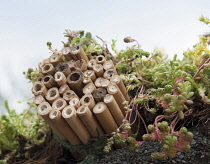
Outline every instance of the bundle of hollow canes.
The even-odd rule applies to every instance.
[[[125,87],[113,64],[112,60],[106,60],[103,54],[98,55],[96,56],[86,55],[81,45],[75,45],[73,46],[65,47],[60,51],[56,51],[48,58],[43,60],[38,66],[39,71],[42,75],[37,79],[32,88],[32,91],[35,96],[34,103],[38,106],[37,110],[39,115],[43,118],[53,131],[61,140],[66,141],[73,145],[87,144],[90,139],[94,137],[102,136],[105,134],[112,135],[112,132],[115,132],[122,123],[126,113],[125,108],[124,101],[130,101]]]

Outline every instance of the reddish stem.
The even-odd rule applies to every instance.
[[[208,64],[206,63],[210,62],[210,58],[208,58],[199,68],[195,75],[193,77],[194,80],[196,77],[204,67],[204,64]]]

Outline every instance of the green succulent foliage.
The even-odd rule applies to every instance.
[[[208,25],[209,23],[210,25],[210,19],[206,17],[205,17],[202,15],[199,19],[200,21]]]
[[[129,137],[127,138],[127,142],[129,145],[129,150],[133,151],[138,148],[139,148],[138,140],[137,142],[136,139],[133,137]]]
[[[33,82],[31,83],[35,82],[38,77],[42,76],[42,73],[41,75],[37,69],[35,70],[32,68],[30,68],[26,71],[28,72],[23,72],[23,74],[24,74],[26,79],[29,79],[29,82]]]
[[[137,100],[136,98],[134,103],[137,104],[141,104],[148,101],[150,99],[147,97],[145,97],[141,96],[143,97],[138,97]]]
[[[156,127],[153,125],[148,125],[148,127],[149,133],[143,135],[143,141],[153,141],[155,140],[160,141],[161,149],[162,147],[161,152],[156,152],[151,154],[151,157],[156,160],[165,160],[169,157],[175,157],[177,152],[180,151],[185,151],[189,149],[190,148],[190,144],[193,138],[193,134],[190,132],[188,132],[187,128],[183,127],[179,129],[181,130],[175,132],[171,131],[169,124],[165,121],[164,121],[157,123],[157,127]]]
[[[118,60],[120,61],[117,65],[116,67],[119,72],[122,73],[130,73],[134,71],[135,71],[136,67],[142,67],[142,63],[141,59],[144,57],[148,58],[150,55],[150,53],[146,51],[145,51],[139,47],[140,46],[135,45],[131,47],[127,47],[126,50],[122,51],[117,51],[116,48],[116,40],[112,40],[112,46],[111,44],[112,49],[117,55]]]
[[[43,142],[44,140],[44,136],[39,134],[41,130],[43,135],[45,131],[47,126],[44,123],[37,115],[36,113],[30,111],[29,109],[24,111],[23,113],[19,114],[16,113],[15,110],[11,109],[10,108],[7,101],[5,101],[4,104],[8,114],[6,115],[1,115],[0,118],[0,136],[1,134],[0,141],[0,155],[2,155],[7,151],[9,151],[13,153],[17,153],[20,147],[20,144],[22,144],[22,142],[25,142],[26,146],[30,146],[35,144],[39,144]],[[35,107],[36,106],[31,106],[34,104],[29,103],[31,111],[35,109],[31,109]]]
[[[123,136],[123,135],[119,133],[115,133],[117,134],[114,136],[114,143],[118,144],[123,143],[127,142],[126,141],[126,140]]]
[[[99,54],[98,55],[102,53],[102,49],[101,47],[92,36],[92,34],[90,32],[78,31],[75,32],[75,31],[66,30],[65,35],[65,36],[69,37],[69,39],[68,46],[81,45],[84,50],[86,53],[86,55],[89,55],[93,53]]]

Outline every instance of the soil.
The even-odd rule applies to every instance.
[[[28,151],[31,155],[27,158],[23,155],[12,155],[7,163],[16,164],[50,164],[54,163],[59,164],[73,164],[78,163],[89,164],[87,163],[96,164],[182,164],[186,163],[197,164],[210,164],[210,121],[205,124],[205,125],[201,124],[192,127],[187,130],[191,131],[194,135],[193,139],[191,143],[191,149],[185,152],[178,152],[176,157],[168,159],[164,161],[157,161],[151,159],[151,153],[155,152],[160,151],[160,146],[158,142],[146,142],[142,144],[140,148],[133,151],[131,151],[127,148],[119,149],[109,153],[99,156],[95,156],[95,158],[91,155],[87,157],[84,161],[80,161],[73,159],[69,153],[70,152],[60,145],[58,141],[50,137],[47,138],[46,142],[41,145],[33,147],[28,150],[21,150],[24,152]],[[9,152],[6,157],[9,158]]]
[[[197,164],[210,164],[210,122],[208,122],[208,123],[204,125],[200,124],[200,125],[189,128],[189,132],[190,130],[194,135],[193,139],[191,143],[191,149],[185,152],[178,152],[177,156],[174,158],[168,159],[165,161],[155,161],[150,158],[151,153],[159,151],[160,149],[159,143],[155,142],[146,142],[138,149],[134,151],[131,151],[126,148],[117,150],[108,154],[103,155],[103,156],[98,158],[94,163],[97,164],[150,164],[182,164],[186,163]]]

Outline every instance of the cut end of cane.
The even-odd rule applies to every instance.
[[[106,103],[110,103],[113,99],[114,98],[113,95],[109,94],[107,94],[104,98],[104,102]]]
[[[108,93],[111,94],[116,94],[118,91],[118,87],[114,84],[110,84],[107,89]]]
[[[56,110],[52,110],[49,114],[50,119],[54,119],[59,116],[60,112],[61,111]]]
[[[84,105],[80,106],[77,110],[77,114],[79,115],[83,115],[87,113],[89,109],[88,106]]]
[[[104,78],[111,79],[113,77],[111,76],[117,75],[117,74],[116,70],[112,69],[108,69],[110,70],[106,70],[104,73]]]
[[[39,105],[38,106],[37,110],[38,114],[42,116],[42,115],[46,115],[49,114],[49,113],[52,109],[49,103],[47,102],[43,102]]]
[[[62,116],[65,118],[69,118],[76,114],[76,109],[73,107],[69,105],[70,106],[65,107],[62,112]]]
[[[102,113],[103,111],[107,109],[107,107],[105,103],[104,102],[100,102],[98,103],[97,103],[93,109],[93,112],[96,114]]]
[[[79,98],[73,98],[69,103],[69,104],[74,106],[75,105],[79,103],[80,102]]]
[[[52,105],[53,108],[57,110],[61,110],[67,105],[66,101],[62,98],[58,98],[60,99],[55,100]]]
[[[82,78],[82,72],[77,70],[76,70],[72,72],[68,75],[67,80],[68,83],[78,83],[81,79],[82,81],[83,76]]]
[[[90,83],[86,85],[85,86],[83,89],[83,93],[85,94],[89,93],[93,93],[94,92],[96,88],[94,84],[92,83]]]

